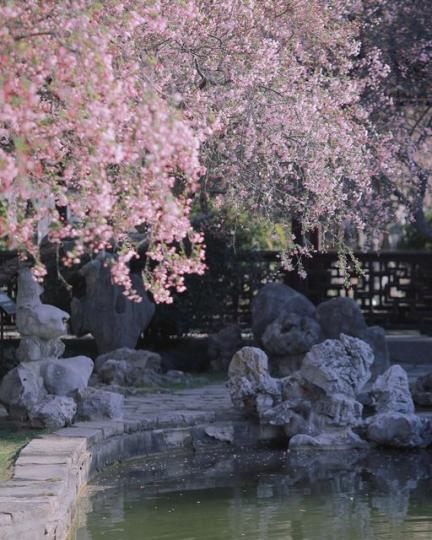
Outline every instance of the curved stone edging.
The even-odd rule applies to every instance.
[[[218,400],[214,398],[211,410],[200,403],[207,398],[208,389],[193,390],[177,396],[189,396],[192,402],[196,400],[194,408],[175,408],[176,398],[170,397],[174,409],[145,414],[146,408],[126,414],[123,421],[83,422],[31,441],[21,452],[16,462],[12,479],[0,484],[0,540],[63,540],[67,538],[74,518],[77,502],[84,487],[97,472],[114,463],[143,455],[154,455],[180,450],[191,451],[230,444],[237,446],[255,446],[260,443],[274,442],[281,437],[280,428],[264,427],[240,418],[231,408],[227,408],[226,390],[219,386],[221,410],[214,410]],[[139,400],[134,398],[126,401],[127,409],[132,410]],[[146,404],[151,403],[151,399],[147,397]],[[179,407],[186,405],[180,400]],[[163,402],[163,397],[155,400]]]

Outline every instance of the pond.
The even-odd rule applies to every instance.
[[[398,540],[430,540],[432,536],[432,453],[425,451],[410,453],[366,452],[327,452],[307,454],[263,451],[251,453],[246,451],[238,454],[211,454],[165,460],[138,460],[109,470],[101,475],[91,484],[88,497],[82,500],[79,525],[74,540],[237,540],[244,538],[251,540],[365,540],[373,539]]]

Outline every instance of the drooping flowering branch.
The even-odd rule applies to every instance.
[[[193,232],[190,223],[191,201],[198,189],[218,192],[217,199],[280,218],[296,217],[306,231],[320,225],[331,230],[352,222],[359,230],[382,225],[391,215],[387,193],[379,187],[382,176],[398,186],[403,176],[394,132],[376,115],[376,105],[390,98],[380,90],[390,71],[378,47],[361,48],[364,3],[357,0],[218,0],[175,0],[123,1],[67,0],[63,2],[29,0],[25,2],[11,1],[0,7],[0,120],[1,236],[12,246],[37,256],[36,227],[43,220],[48,223],[51,242],[74,238],[74,248],[66,254],[66,264],[78,261],[84,252],[115,248],[119,256],[112,268],[113,278],[133,297],[127,267],[136,250],[129,233],[144,229],[149,242],[146,281],[158,301],[170,301],[170,289],[183,290],[185,274],[204,271],[202,237]],[[57,210],[67,205],[71,219],[65,222]]]

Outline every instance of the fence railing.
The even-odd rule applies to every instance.
[[[351,274],[348,281],[339,267],[337,252],[319,253],[303,261],[307,276],[302,280],[296,271],[287,272],[282,269],[279,252],[263,251],[242,253],[230,257],[227,264],[218,270],[210,269],[200,286],[199,282],[190,283],[190,293],[179,299],[177,308],[182,312],[181,319],[189,322],[189,330],[207,332],[218,330],[226,323],[236,321],[244,328],[251,328],[251,301],[258,290],[266,283],[273,281],[281,281],[301,292],[316,304],[335,296],[350,296],[358,302],[369,324],[379,324],[388,329],[416,329],[428,333],[432,332],[432,252],[382,252],[354,253],[362,269],[359,275]]]
[[[189,332],[215,332],[228,322],[237,322],[244,328],[251,328],[251,303],[254,296],[264,284],[274,281],[281,281],[303,293],[315,304],[336,296],[351,296],[358,302],[369,324],[379,324],[388,329],[417,329],[426,333],[432,333],[432,252],[421,252],[407,251],[354,253],[362,268],[361,275],[352,275],[347,282],[338,265],[338,256],[336,252],[318,253],[303,262],[307,274],[305,279],[301,279],[296,272],[285,272],[281,265],[279,252],[270,251],[243,252],[236,254],[222,249],[208,258],[209,269],[204,276],[195,276],[188,279],[188,292],[179,296],[174,305],[158,308],[159,314],[153,327],[166,326],[161,331],[170,334]],[[10,253],[0,252],[0,263],[11,257]],[[8,291],[13,298],[13,283]]]

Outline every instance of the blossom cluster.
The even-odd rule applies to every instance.
[[[371,116],[374,109],[361,99],[369,89],[378,87],[389,71],[376,49],[361,57],[360,1],[356,0],[218,0],[134,0],[9,1],[0,5],[0,235],[11,247],[38,257],[36,229],[42,219],[49,221],[49,237],[52,242],[74,239],[74,248],[64,256],[66,265],[78,262],[84,253],[115,249],[119,255],[112,267],[113,280],[137,301],[128,273],[129,263],[137,248],[130,239],[133,232],[142,231],[148,244],[145,282],[158,301],[170,302],[172,290],[183,291],[185,275],[204,271],[203,238],[192,231],[190,219],[192,201],[198,190],[219,193],[228,202],[273,215],[278,219],[292,217],[301,222],[306,232],[319,224],[330,229],[350,222],[360,229],[367,227],[367,216],[376,216],[385,203],[374,189],[374,179],[398,173],[392,133],[381,133]],[[58,209],[67,206],[71,218],[65,221]]]

